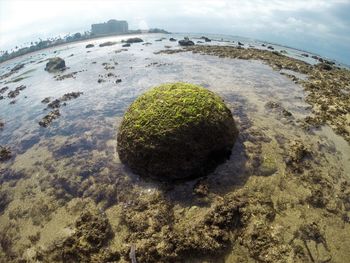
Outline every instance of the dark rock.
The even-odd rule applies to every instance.
[[[24,66],[24,64],[17,64],[13,69],[12,67],[11,72],[14,72],[19,70],[23,68]]]
[[[39,120],[39,125],[43,127],[48,127],[51,123],[53,120],[57,119],[60,115],[60,113],[58,109],[51,111],[50,113],[45,116],[44,117],[40,122]]]
[[[193,46],[194,44],[195,43],[187,38],[186,38],[182,40],[179,40],[178,42],[180,46]]]
[[[99,44],[99,47],[111,46],[117,44],[117,42],[109,41],[107,42],[106,42]]]
[[[326,63],[320,63],[316,65],[316,67],[322,70],[324,70],[328,71],[333,69],[333,68],[330,64]]]
[[[130,44],[133,43],[139,43],[144,41],[140,38],[136,37],[134,38],[130,38],[125,41],[125,42]]]
[[[75,75],[79,72],[74,72],[70,73],[62,75],[58,75],[54,76],[55,80],[59,81],[69,78],[74,78],[75,80]]]
[[[17,90],[13,90],[15,91],[10,91],[8,94],[8,98],[14,98],[18,96],[19,95],[19,91]]]
[[[77,98],[84,93],[82,92],[70,92],[72,93],[67,93],[63,95],[60,99],[62,101],[67,101]]]
[[[212,42],[210,41],[212,40],[207,37],[203,36],[200,38],[206,41],[204,42]]]
[[[266,47],[266,45],[264,44],[260,45],[263,47]]]
[[[62,104],[60,103],[65,102],[74,99],[78,97],[84,93],[82,92],[70,92],[72,93],[67,93],[63,95],[63,96],[58,99],[53,100],[52,102],[48,104],[48,108],[53,108],[51,109],[60,108]],[[65,105],[64,103],[63,105]]]
[[[123,44],[122,47],[130,47],[131,46],[130,43],[125,43],[127,44]]]
[[[0,146],[0,162],[3,162],[9,160],[12,156],[10,149],[8,147]]]
[[[176,42],[174,41],[178,41],[176,39],[171,37],[170,39],[169,37],[169,41]]]
[[[8,98],[14,98],[16,97],[21,93],[19,92],[23,90],[27,87],[24,85],[23,85],[16,87],[17,88],[13,91],[10,91],[8,94]]]
[[[305,53],[300,54],[305,57],[309,57],[309,55]]]
[[[94,47],[94,44],[88,44],[87,43],[86,48],[90,48]]]
[[[97,82],[100,83],[105,82],[105,80],[100,78],[99,78]]]
[[[59,71],[62,71],[66,69],[65,61],[62,58],[58,57],[53,57],[55,58],[50,58],[48,63],[46,65],[45,70],[51,73]]]
[[[4,87],[0,89],[0,94],[2,94],[10,88],[7,86]]]
[[[0,192],[0,213],[1,215],[4,210],[5,210],[8,205],[12,200],[13,199],[9,192],[10,191],[2,190]],[[3,248],[4,247],[2,241],[1,244],[1,248]],[[1,151],[0,153],[1,154]],[[0,157],[1,159],[1,156]]]
[[[115,82],[115,83],[119,83],[123,81],[121,79],[117,79]]]
[[[318,56],[314,55],[310,56],[314,59],[318,60],[320,58]]]
[[[49,106],[47,107],[51,108],[56,109],[54,108],[58,108],[62,105],[59,103],[61,103],[59,99],[56,99],[47,105]]]
[[[238,42],[239,47],[240,46],[244,46],[244,44],[240,42]]]
[[[275,49],[271,46],[266,47],[271,50],[273,50]]]

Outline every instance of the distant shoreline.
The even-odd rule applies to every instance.
[[[0,65],[1,64],[26,55],[37,52],[47,49],[60,46],[69,44],[73,43],[77,43],[86,41],[98,39],[103,38],[113,37],[120,36],[131,36],[140,35],[159,34],[165,34],[167,33],[155,32],[139,32],[141,33],[129,32],[131,33],[116,34],[100,35],[89,37],[90,38],[79,39],[67,42],[54,44],[47,46],[44,47],[36,50],[32,50],[22,54],[14,55],[13,57],[0,61]]]

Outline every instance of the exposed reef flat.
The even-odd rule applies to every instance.
[[[176,42],[186,36],[177,34],[160,36],[141,36],[145,42],[153,45],[131,44],[127,50],[122,50],[121,38],[111,37],[94,41],[95,47],[86,50],[87,41],[49,49],[0,64],[0,95],[4,97],[0,103],[0,149],[3,154],[0,164],[0,262],[202,262],[249,263],[322,262],[343,263],[350,259],[350,145],[331,123],[338,118],[341,122],[345,112],[346,96],[331,95],[330,84],[348,95],[346,71],[320,57],[279,46],[236,39],[217,39],[213,36],[191,38],[196,45],[184,49]],[[172,182],[161,182],[133,174],[122,164],[116,148],[118,144],[117,132],[126,110],[137,97],[159,84],[180,81],[199,85],[219,95],[232,113],[239,132],[231,157],[206,176],[194,179]],[[47,58],[61,56],[70,68],[63,72],[48,73],[44,70]],[[7,94],[22,85],[27,86],[15,98],[8,98]],[[327,98],[330,109],[320,109],[323,104],[318,97]],[[6,81],[19,78],[28,71],[32,73],[15,83]],[[114,45],[99,48],[99,43],[118,42]],[[332,113],[332,107],[339,109],[339,117]],[[307,82],[316,84],[308,92]],[[315,124],[307,117],[312,117],[318,120]],[[17,103],[9,106],[9,101],[14,99]],[[38,126],[40,121],[49,128]],[[263,50],[253,50],[252,45]]]
[[[331,62],[322,60],[322,62],[313,66],[305,62],[285,55],[280,52],[274,51],[273,52],[251,48],[243,48],[228,46],[197,46],[189,46],[184,49],[168,50],[157,52],[169,54],[186,51],[191,51],[194,53],[198,53],[218,56],[221,58],[230,58],[250,60],[259,60],[263,61],[269,65],[275,70],[279,71],[287,69],[299,73],[308,75],[306,79],[299,79],[296,75],[282,73],[304,87],[307,92],[306,101],[312,105],[312,112],[309,116],[305,117],[305,127],[316,127],[325,124],[330,125],[336,133],[340,135],[350,142],[350,70],[334,66]]]

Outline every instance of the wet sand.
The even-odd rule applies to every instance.
[[[102,42],[119,41],[123,38],[101,39],[58,47],[22,57],[0,65],[1,74],[5,74],[18,63],[26,64],[18,72],[0,80],[0,89],[8,85],[0,104],[0,144],[11,151],[11,157],[0,163],[0,262],[15,262],[25,260],[33,262],[131,262],[135,259],[140,262],[343,262],[350,258],[350,172],[349,117],[349,101],[348,70],[334,68],[326,70],[310,64],[310,59],[297,56],[298,51],[287,50],[294,58],[282,57],[254,42],[259,52],[249,49],[236,49],[237,42],[212,41],[210,47],[198,45],[181,51],[176,42],[168,41],[170,37],[181,39],[180,35],[165,35],[166,39],[157,42],[162,36],[140,36],[152,45],[133,44],[125,50],[120,42],[112,46],[98,47]],[[120,163],[116,150],[116,133],[124,112],[134,99],[152,86],[175,81],[183,81],[201,85],[221,95],[232,112],[240,132],[230,159],[205,178],[171,183],[162,183],[138,177]],[[52,74],[44,71],[46,57],[61,56],[69,68],[63,72]],[[38,123],[54,109],[61,114],[44,128]],[[23,84],[27,89],[20,90],[13,105],[7,94]],[[78,97],[63,101],[64,95],[82,91]],[[59,107],[53,108],[47,105],[60,98]],[[87,43],[93,43],[96,47],[85,49]],[[277,52],[286,48],[274,46]],[[11,82],[21,76],[26,78]]]

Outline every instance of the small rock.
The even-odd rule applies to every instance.
[[[139,43],[144,41],[140,38],[136,37],[134,38],[130,38],[123,42],[125,42],[130,44],[133,43]]]
[[[6,147],[2,146],[0,146],[0,162],[3,162],[9,160],[12,156],[10,149]]]
[[[59,71],[62,71],[66,69],[65,61],[62,58],[58,57],[53,57],[55,58],[50,58],[48,63],[46,65],[45,70],[51,73]]]
[[[94,47],[94,44],[88,44],[88,46],[87,44],[85,48],[90,48]]]
[[[60,115],[60,113],[58,109],[51,111],[50,113],[45,116],[44,117],[40,122],[39,120],[39,125],[43,127],[48,127],[54,119],[57,119]]]
[[[41,102],[41,103],[45,103],[45,104],[49,103],[51,99],[49,98],[51,97],[48,97],[44,98]]]
[[[212,42],[210,41],[212,40],[207,37],[203,36],[200,38],[206,41],[204,42]]]
[[[10,88],[7,86],[4,87],[0,89],[0,94],[2,94]]]
[[[123,44],[122,47],[130,47],[131,46],[130,43],[125,43],[127,44]]]
[[[178,42],[180,46],[190,46],[195,45],[193,44],[195,43],[187,38],[182,39],[184,40],[179,40]]]
[[[107,41],[109,42],[106,42],[99,44],[99,47],[111,46],[117,44],[117,42]]]
[[[13,69],[12,67],[11,72],[17,71],[24,67],[24,64],[17,64]]]

